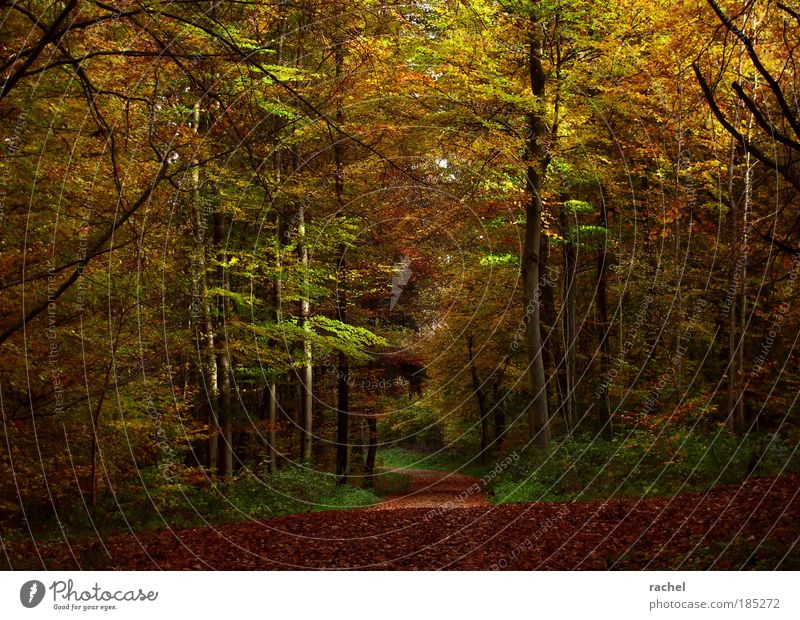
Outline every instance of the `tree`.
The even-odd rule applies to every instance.
[[[528,379],[531,399],[530,420],[534,444],[542,451],[549,447],[550,435],[546,380],[544,372],[543,353],[540,322],[539,255],[541,244],[543,203],[542,198],[543,180],[550,162],[545,141],[547,130],[544,114],[546,76],[542,59],[542,43],[539,31],[541,25],[532,13],[529,25],[529,53],[530,89],[539,109],[531,111],[527,116],[528,143],[526,157],[529,161],[526,177],[526,188],[529,195],[526,211],[526,219],[522,260],[522,268],[524,284],[525,329],[528,358]]]

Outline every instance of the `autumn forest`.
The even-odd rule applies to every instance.
[[[792,0],[427,0],[241,0],[24,0],[0,3],[0,532],[4,569],[192,569],[385,568],[396,569],[800,569],[800,68],[800,4]]]

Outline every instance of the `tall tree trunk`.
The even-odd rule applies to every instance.
[[[277,395],[277,386],[274,379],[267,385],[268,413],[268,429],[267,433],[268,449],[268,460],[269,458],[268,468],[270,473],[274,473],[277,468],[277,450],[276,446],[277,440],[277,408],[278,404]]]
[[[226,322],[228,318],[228,303],[225,295],[217,295],[218,333],[216,340],[217,354],[216,358],[219,388],[218,411],[219,422],[222,428],[220,469],[223,476],[230,477],[233,473],[233,447],[232,424],[231,395],[231,364],[229,347],[226,334]],[[229,290],[227,267],[227,253],[224,248],[225,238],[225,225],[226,219],[222,213],[217,211],[214,217],[214,237],[215,245],[218,249],[219,264],[217,268],[218,285],[224,291]]]
[[[554,292],[558,280],[556,267],[549,267],[550,242],[547,234],[542,234],[541,238],[539,258],[540,288],[540,328],[543,347],[543,362],[545,366],[545,374],[553,379],[551,387],[548,391],[551,398],[549,402],[549,411],[557,411],[564,400],[566,392],[565,387],[562,338],[560,332],[557,328],[557,314],[555,309]]]
[[[739,310],[739,326],[740,340],[738,348],[738,355],[737,368],[742,392],[739,397],[736,418],[737,433],[742,436],[749,432],[746,416],[746,383],[744,379],[744,363],[745,341],[747,322],[747,274],[748,260],[747,251],[749,244],[749,232],[752,204],[752,169],[753,163],[750,151],[744,146],[744,174],[743,203],[741,211],[741,243],[744,254],[742,264],[740,301]],[[751,111],[748,118],[746,138],[749,142],[752,136],[755,120],[754,115]],[[758,85],[758,73],[753,77],[756,88]],[[738,80],[741,81],[741,66],[740,64]],[[755,16],[752,16],[755,31]]]
[[[495,449],[499,450],[503,444],[506,428],[505,403],[503,400],[496,400],[494,407],[494,441]]]
[[[543,205],[541,195],[543,176],[547,166],[547,150],[543,140],[547,132],[544,117],[545,74],[542,64],[542,48],[538,23],[532,16],[530,25],[529,60],[531,91],[537,102],[537,110],[526,115],[529,134],[527,149],[530,162],[527,171],[527,191],[529,196],[526,208],[526,222],[522,265],[524,285],[524,297],[526,317],[525,334],[528,359],[527,373],[531,400],[529,414],[534,446],[545,451],[549,446],[550,436],[546,381],[544,371],[540,325],[539,266]]]
[[[673,368],[674,372],[673,379],[675,383],[677,398],[683,399],[682,389],[683,381],[683,362],[682,343],[684,332],[682,326],[684,319],[684,301],[683,288],[680,284],[682,277],[681,259],[682,255],[682,223],[680,213],[673,222],[674,232],[674,266],[675,272],[674,281],[680,283],[675,287],[673,328],[674,339]],[[685,197],[687,204],[691,204],[693,198],[684,192],[681,183],[681,178],[684,168],[684,164],[689,165],[688,159],[691,153],[684,148],[685,135],[684,122],[684,91],[681,79],[683,74],[679,73],[677,88],[677,113],[678,121],[677,158],[675,168],[675,176],[674,193],[676,197]]]
[[[277,198],[273,195],[273,205],[275,209],[274,223],[275,229],[275,273],[272,283],[273,318],[277,327],[282,321],[282,283],[281,279],[282,253],[284,238],[282,231],[282,224],[281,213],[276,204]],[[269,469],[270,473],[274,473],[277,469],[278,452],[277,447],[278,399],[277,378],[273,376],[267,387],[268,395],[268,447]],[[286,26],[285,5],[281,2],[278,6],[278,22],[275,39],[276,43],[275,63],[279,66],[283,65],[284,58],[284,43]],[[275,148],[273,162],[276,177],[276,186],[280,187],[282,183],[282,174],[281,165],[282,159],[280,149]],[[273,121],[276,127],[274,133],[279,134],[280,120],[276,117]]]
[[[728,229],[730,242],[729,295],[731,295],[728,319],[728,397],[727,420],[729,430],[741,438],[746,432],[745,403],[744,384],[742,380],[744,364],[744,347],[746,320],[745,304],[746,300],[747,252],[748,234],[747,230],[752,189],[751,164],[750,152],[747,147],[752,133],[754,117],[751,111],[749,118],[747,131],[741,144],[731,136],[728,172],[728,188],[729,210]],[[738,148],[744,149],[744,169],[742,195],[742,210],[735,194],[735,180],[737,152]],[[741,42],[737,70],[737,83],[741,83],[745,49]],[[740,125],[741,101],[735,100],[734,111],[736,126]],[[743,18],[743,33],[747,28],[747,23],[751,16],[748,11]]]
[[[564,267],[563,286],[563,306],[562,310],[563,322],[565,393],[562,405],[567,433],[571,435],[575,430],[576,425],[575,412],[575,372],[576,326],[576,288],[577,254],[571,232],[569,218],[563,208],[560,216],[562,232],[566,240],[563,246]]]
[[[207,221],[201,193],[200,168],[196,157],[192,173],[192,180],[195,215],[195,259],[193,263],[194,273],[197,289],[194,296],[199,305],[193,313],[195,321],[195,341],[199,350],[203,351],[201,365],[205,389],[207,416],[207,466],[211,472],[216,473],[219,465],[218,460],[219,422],[217,412],[219,397],[219,386],[217,366],[214,321],[212,316],[208,289],[206,266],[207,238],[205,233],[207,225]],[[193,105],[193,115],[194,133],[198,135],[201,119],[200,100]]]
[[[739,283],[738,276],[740,260],[737,229],[738,225],[737,203],[734,193],[734,184],[736,145],[735,140],[731,136],[728,169],[728,214],[727,223],[728,231],[729,253],[728,291],[729,299],[727,329],[728,333],[727,354],[727,422],[728,430],[733,433],[737,433],[736,417],[735,413],[736,407],[738,375],[738,361],[737,348],[738,336],[737,303]]]
[[[467,344],[469,364],[474,394],[477,402],[480,419],[480,462],[486,464],[489,440],[489,413],[487,409],[486,397],[479,377],[475,363],[475,356],[473,351],[474,335],[470,335],[466,337]]]
[[[736,412],[736,423],[737,431],[740,436],[745,435],[748,431],[746,416],[746,383],[743,376],[744,372],[744,361],[745,341],[747,322],[747,258],[746,253],[742,266],[741,288],[739,306],[739,327],[740,339],[738,350],[737,368],[739,375],[739,383],[741,387],[741,391]],[[752,183],[752,174],[750,153],[746,151],[744,159],[745,172],[742,217],[742,244],[743,252],[747,251],[749,240],[748,230],[750,218]],[[752,127],[753,118],[751,114],[750,119],[750,127]]]
[[[233,448],[232,443],[231,394],[231,365],[229,349],[226,333],[226,322],[228,314],[227,297],[218,294],[216,302],[217,316],[216,358],[218,391],[218,422],[221,427],[220,444],[222,453],[219,457],[219,469],[223,476],[231,477],[233,472],[232,461]],[[226,217],[218,207],[214,214],[214,245],[217,255],[217,286],[224,291],[229,290],[227,268],[227,254],[225,246],[225,229]],[[218,7],[212,4],[211,12],[214,19]]]
[[[312,455],[313,395],[313,365],[311,341],[309,337],[304,337],[303,346],[303,365],[301,373],[300,450],[301,460],[310,461]],[[309,271],[309,257],[306,236],[306,205],[300,204],[298,214],[298,231],[300,260],[303,273],[304,290],[301,302],[301,325],[305,331],[310,331]]]
[[[600,375],[604,380],[610,373],[608,304],[607,291],[607,236],[601,245],[597,258],[596,305],[600,355]],[[608,389],[604,389],[599,397],[598,410],[600,432],[609,439],[613,436],[613,429],[609,394]],[[601,195],[600,200],[599,225],[608,231],[608,216],[606,206]]]
[[[337,480],[341,485],[347,482],[349,443],[349,364],[345,352],[339,351],[338,356],[337,384],[336,472]],[[344,253],[346,249],[340,245],[340,259],[337,271],[337,308],[339,319],[342,323],[347,323],[346,304],[346,270]]]
[[[340,350],[338,354],[337,385],[336,474],[338,483],[343,484],[347,482],[347,476],[349,445],[349,366],[347,355]],[[346,244],[340,243],[338,250],[339,258],[336,271],[337,279],[336,301],[338,318],[342,323],[347,323],[347,291]],[[343,195],[344,187],[343,166],[344,146],[340,137],[336,135],[336,140],[333,146],[335,169],[335,191],[339,215],[344,218],[344,204]],[[343,87],[341,80],[344,60],[344,50],[340,31],[341,25],[337,18],[335,44],[335,72],[339,90]],[[344,114],[340,96],[336,103],[336,122],[341,127],[344,123]]]
[[[272,474],[276,471],[278,454],[277,449],[278,400],[277,381],[276,377],[272,377],[267,387],[268,395],[268,443],[269,470]],[[281,270],[283,235],[282,236],[280,212],[276,210],[274,222],[275,226],[275,253],[276,273],[272,281],[273,311],[273,318],[276,325],[280,325],[282,318],[282,293]]]
[[[543,362],[545,366],[545,376],[555,380],[547,382],[553,385],[549,391],[554,396],[549,403],[549,416],[563,408],[568,398],[567,370],[565,344],[557,325],[558,319],[555,308],[554,293],[558,280],[555,269],[551,271],[548,265],[550,260],[550,241],[548,235],[541,234],[539,265],[539,285],[541,289],[541,335],[543,343]],[[559,139],[559,130],[561,122],[563,71],[564,62],[561,43],[561,8],[556,8],[554,16],[555,42],[555,80],[553,98],[553,113],[549,136],[551,150]],[[546,162],[543,166],[543,174],[546,174]],[[544,161],[548,162],[549,156],[545,155]]]
[[[220,351],[218,355],[218,361],[220,380],[220,408],[222,427],[222,475],[230,478],[233,474],[233,444],[231,398],[231,363],[229,353],[227,349],[227,340],[223,335],[220,339]]]
[[[111,375],[115,368],[114,361],[122,331],[124,313],[120,313],[116,333],[111,344],[111,360],[107,366],[98,400],[97,406],[93,413],[91,409],[91,398],[88,399],[92,428],[91,451],[91,474],[90,507],[92,519],[96,519],[97,515],[96,511],[98,495],[98,459],[100,451],[99,441],[100,419],[104,403],[107,397]]]
[[[99,444],[99,429],[100,417],[107,391],[108,381],[114,364],[109,364],[104,381],[102,392],[100,393],[97,406],[93,413],[91,410],[91,399],[89,402],[92,430],[91,455],[91,473],[90,504],[92,519],[96,518],[96,513],[98,493],[98,466]]]
[[[374,488],[374,473],[377,450],[377,420],[374,413],[370,413],[367,418],[368,436],[368,446],[365,464],[365,468],[364,481],[367,488]]]
[[[338,356],[337,383],[336,474],[338,483],[343,484],[347,482],[348,457],[349,449],[349,364],[345,352],[339,351]],[[347,323],[346,302],[346,288],[347,284],[345,258],[344,254],[346,250],[342,243],[340,247],[340,258],[337,270],[337,310],[341,323]]]

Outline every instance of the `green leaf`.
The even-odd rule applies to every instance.
[[[568,200],[563,204],[564,211],[569,214],[578,214],[595,213],[595,207],[589,202],[578,200]]]
[[[480,258],[480,264],[483,266],[506,265],[519,265],[519,256],[515,254],[490,254]]]

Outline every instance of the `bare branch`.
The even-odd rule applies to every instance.
[[[66,280],[47,298],[31,309],[20,319],[14,322],[0,334],[0,344],[4,343],[11,336],[26,325],[37,316],[47,309],[48,305],[58,298],[65,292],[82,276],[86,266],[92,258],[100,254],[102,249],[118,228],[134,215],[150,198],[152,194],[165,175],[168,168],[168,162],[166,158],[161,162],[159,170],[153,180],[134,203],[97,239],[87,251],[86,257],[78,262],[78,266]]]
[[[735,128],[726,117],[719,107],[715,99],[713,92],[700,71],[696,63],[692,67],[706,99],[714,115],[726,131],[738,141],[742,146],[762,163],[772,169],[777,171],[795,188],[800,192],[800,180],[792,169],[784,165],[779,164],[764,154],[759,148],[754,145]]]
[[[770,137],[795,150],[800,151],[800,143],[789,138],[780,133],[764,116],[761,110],[757,107],[755,103],[744,91],[739,83],[733,82],[732,87],[733,89],[748,109],[753,115],[755,121]]]
[[[775,97],[784,115],[797,136],[800,137],[800,123],[795,117],[793,112],[786,101],[782,89],[775,78],[771,74],[764,66],[757,54],[751,39],[740,29],[736,26],[726,14],[721,9],[715,0],[707,0],[707,1],[725,27],[741,41],[745,48],[754,66],[767,83],[771,91]]]

